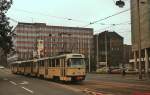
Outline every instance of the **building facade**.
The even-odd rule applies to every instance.
[[[133,70],[133,64],[132,64],[129,62],[132,57],[132,46],[130,45],[124,44],[123,47],[123,66],[128,69],[131,70]]]
[[[95,54],[94,52],[96,62],[94,63],[97,63],[97,68],[105,67],[110,68],[119,67],[123,62],[123,37],[122,37],[118,34],[115,32],[104,31],[104,32],[97,34],[99,35],[94,35],[94,44]]]
[[[132,43],[133,59],[130,60],[131,63],[133,63],[135,71],[136,69],[137,71],[139,67],[139,63],[138,59],[139,61],[138,55],[139,57],[139,50],[141,50],[141,62],[142,71],[148,72],[150,68],[150,61],[149,63],[150,59],[150,6],[149,8],[150,4],[150,0],[131,0],[131,26]]]
[[[51,26],[47,25],[44,23],[18,23],[18,24],[15,29],[15,33],[16,35],[14,39],[14,42],[15,48],[20,60],[27,59],[32,59],[36,54],[40,52],[40,57],[57,55],[58,54],[64,52],[82,53],[83,54],[87,57],[90,55],[91,56],[93,52],[92,49],[93,51],[92,43],[93,45],[93,29],[89,28],[70,27],[58,26]]]

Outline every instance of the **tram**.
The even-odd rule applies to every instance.
[[[51,57],[47,57],[35,59],[32,60],[20,61],[13,62],[11,65],[11,70],[13,74],[20,74],[33,76],[46,78],[47,79],[59,80],[64,81],[81,81],[85,80],[86,74],[85,56],[82,54],[64,54],[60,55]]]

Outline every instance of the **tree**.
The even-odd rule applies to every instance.
[[[7,54],[9,54],[12,49],[13,51],[13,44],[12,39],[13,33],[12,28],[9,24],[9,20],[8,22],[9,19],[6,15],[6,14],[12,3],[12,0],[8,1],[9,0],[0,0],[0,60],[1,58],[0,62],[1,61],[0,63],[5,66],[7,66]]]
[[[13,45],[12,39],[13,33],[12,28],[13,27],[9,26],[9,20],[8,22],[9,18],[5,16],[7,15],[6,14],[12,3],[12,0],[8,1],[9,0],[0,0],[0,47],[4,52],[4,53],[6,56],[9,52],[10,54],[10,52],[13,48],[12,49]]]

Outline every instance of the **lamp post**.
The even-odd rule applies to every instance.
[[[90,60],[91,54],[90,56],[91,50],[90,51],[91,47],[89,46],[91,46],[90,41],[90,37],[89,35],[88,42],[88,52],[89,50],[88,54],[89,60],[89,65],[88,63],[89,67],[89,72],[91,72],[91,62],[90,64],[91,58]]]
[[[138,44],[139,58],[139,79],[142,79],[142,74],[141,61],[141,30],[140,26],[141,28],[140,21],[140,11],[139,0],[137,0],[137,4],[138,14],[138,35],[139,33],[138,38]]]
[[[141,60],[141,30],[140,26],[141,28],[140,19],[140,3],[143,4],[145,4],[145,2],[140,2],[140,0],[137,0],[137,7],[136,5],[137,9],[137,14],[138,20],[137,18],[138,24],[138,47],[139,61],[139,79],[142,79],[142,68],[141,65],[142,67]],[[116,2],[116,4],[116,5],[120,7],[121,3],[119,3],[117,4],[117,2],[122,2],[123,3],[125,2],[120,0]],[[124,5],[126,4],[122,5],[122,8]]]
[[[98,65],[99,57],[99,49],[98,42],[99,34],[97,34],[97,70],[99,67],[99,63]]]

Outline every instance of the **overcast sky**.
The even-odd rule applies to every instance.
[[[12,18],[17,21],[22,22],[33,22],[33,23],[37,22],[46,23],[49,25],[65,26],[82,27],[90,23],[91,22],[99,20],[105,18],[109,16],[125,10],[130,8],[130,0],[124,0],[126,4],[127,5],[123,8],[120,8],[115,5],[114,1],[118,1],[116,0],[12,0],[14,1],[13,4],[8,12],[8,16]],[[101,32],[105,30],[115,31],[119,34],[124,37],[124,43],[127,44],[131,44],[131,34],[130,15],[130,11],[128,11],[121,14],[102,21],[96,23],[91,25],[87,26],[89,28],[93,28],[94,30],[94,34]],[[119,23],[123,23],[123,24],[112,27],[112,24],[121,24]],[[11,21],[12,26],[13,25],[16,25],[17,23],[13,21]]]

